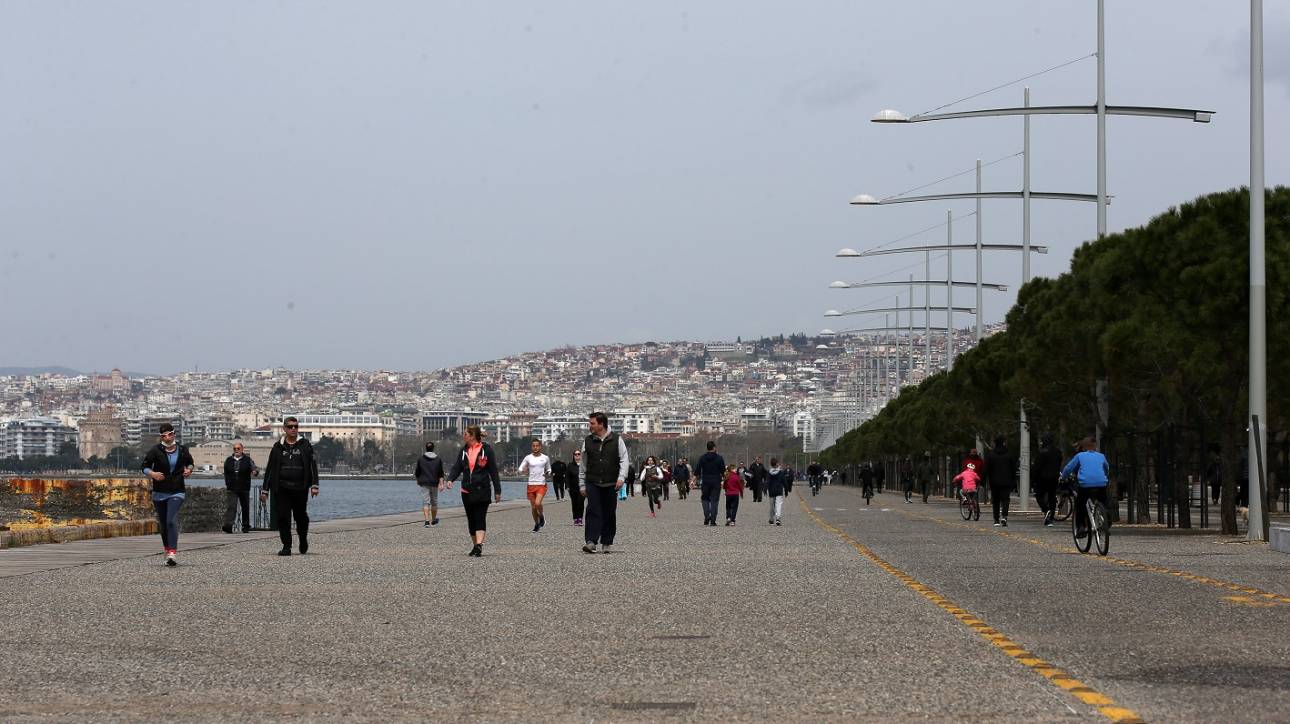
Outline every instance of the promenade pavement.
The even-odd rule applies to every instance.
[[[641,497],[620,504],[620,540],[610,556],[581,553],[582,529],[571,526],[567,503],[548,500],[548,527],[534,535],[522,501],[497,505],[483,559],[469,558],[465,522],[452,510],[438,527],[423,530],[414,514],[318,524],[308,556],[277,557],[273,534],[182,536],[180,567],[163,567],[156,539],[104,541],[91,566],[64,552],[63,564],[0,578],[0,640],[7,674],[0,681],[0,721],[352,720],[651,721],[1132,720],[1276,721],[1290,708],[1283,626],[1290,611],[1288,564],[1264,547],[1223,544],[1217,536],[1170,537],[1129,532],[1112,540],[1117,563],[1061,551],[1069,532],[1019,520],[1001,536],[984,523],[963,524],[950,504],[904,505],[897,494],[880,495],[868,509],[853,489],[830,487],[818,497],[790,498],[783,527],[767,526],[765,507],[745,498],[738,527],[701,527],[698,497],[668,503],[651,519]],[[10,570],[15,551],[0,551],[0,571]],[[1221,588],[1229,580],[1260,593]]]

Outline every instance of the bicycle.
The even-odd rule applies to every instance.
[[[1077,526],[1077,517],[1072,520],[1072,533],[1077,550],[1082,553],[1086,553],[1095,542],[1098,555],[1106,556],[1109,552],[1110,518],[1103,503],[1089,496],[1086,502],[1086,508],[1089,524],[1082,537]]]
[[[810,482],[811,489],[813,497],[817,495],[820,491],[821,487],[821,479],[818,477],[813,477]]]
[[[979,520],[980,514],[979,503],[975,495],[968,495],[960,491],[958,495],[959,501],[959,509],[961,517],[966,521],[974,519]]]
[[[1061,522],[1070,518],[1074,510],[1075,492],[1070,486],[1062,486],[1058,492],[1058,497],[1056,505],[1054,509],[1054,520]]]

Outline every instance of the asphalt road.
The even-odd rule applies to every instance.
[[[880,496],[868,510],[852,489],[826,488],[818,498],[789,499],[783,527],[767,526],[765,509],[745,499],[737,527],[702,528],[697,496],[668,503],[651,519],[641,497],[622,503],[616,552],[587,556],[564,503],[551,502],[548,528],[534,535],[525,510],[495,512],[483,559],[469,558],[465,522],[454,514],[434,529],[405,524],[312,535],[310,555],[279,558],[275,540],[257,539],[181,553],[181,566],[167,569],[154,554],[0,579],[0,646],[6,661],[0,683],[0,721],[352,720],[681,721],[1105,720],[1106,712],[1136,713],[1148,720],[1284,720],[1290,699],[1285,637],[1290,605],[1263,595],[1290,593],[1290,563],[1261,547],[1222,544],[1217,537],[1163,537],[1141,532],[1112,539],[1117,563],[1061,552],[1067,533],[1016,520],[1005,538],[985,524],[963,525],[949,505],[904,505],[895,494]],[[1227,580],[1255,587],[1256,595],[1220,587]]]

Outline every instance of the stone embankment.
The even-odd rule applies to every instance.
[[[149,484],[141,479],[112,478],[84,480],[12,478],[0,481],[0,548],[69,541],[156,533],[156,528]],[[222,522],[224,495],[223,489],[189,487],[181,523],[184,532],[204,532],[218,530]]]

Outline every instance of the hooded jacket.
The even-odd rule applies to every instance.
[[[789,474],[787,470],[776,467],[771,467],[767,473],[766,478],[766,494],[772,498],[786,495],[788,491],[788,480]]]
[[[448,480],[455,481],[461,477],[461,492],[464,503],[484,503],[491,502],[493,496],[500,496],[502,492],[497,463],[492,446],[485,442],[482,446],[473,471],[470,466],[467,447],[462,446]]]
[[[991,488],[1012,488],[1015,483],[1015,469],[1013,465],[1013,459],[1006,445],[1000,444],[987,451],[986,455],[984,475]]]
[[[418,460],[415,473],[417,485],[424,487],[432,487],[437,486],[444,476],[443,460],[433,451],[426,451]]]

